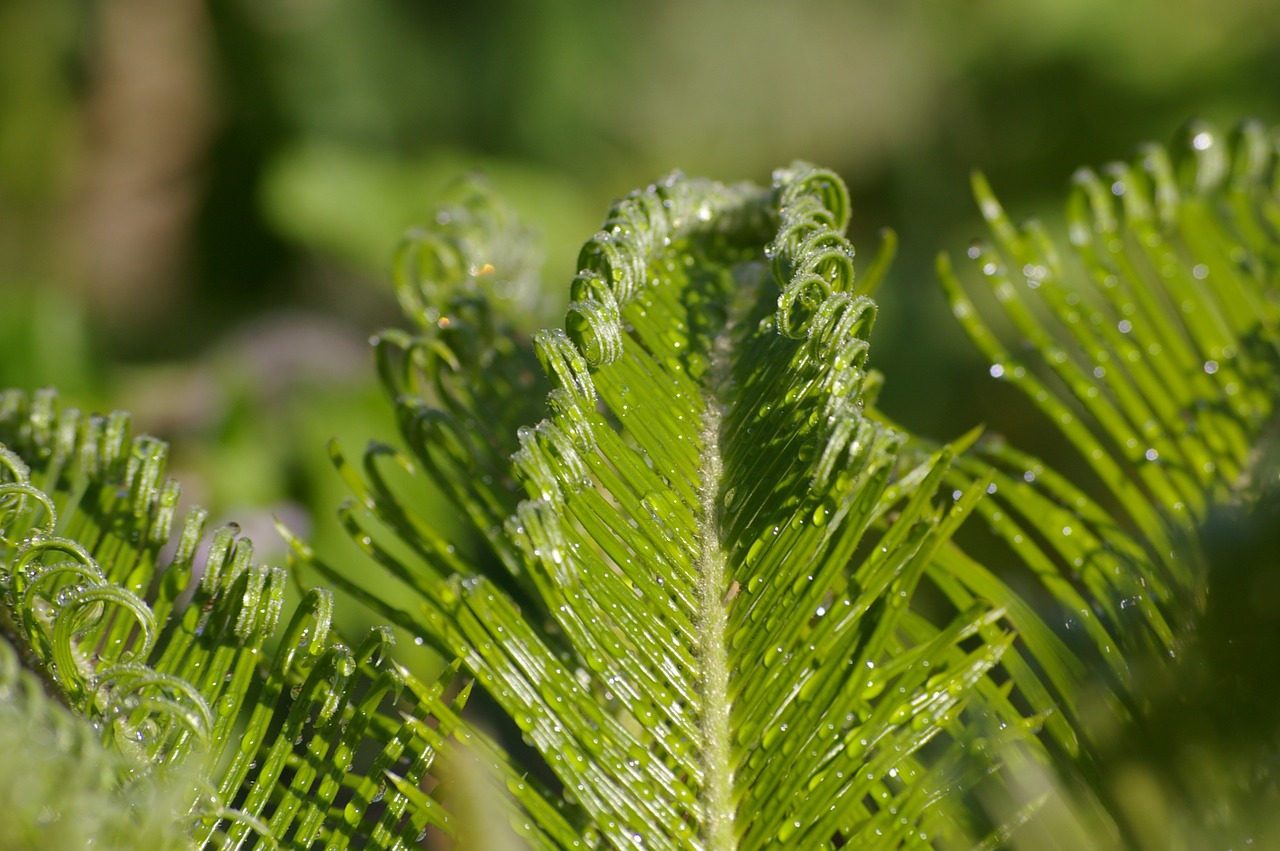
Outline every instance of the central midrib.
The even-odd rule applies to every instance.
[[[708,851],[727,851],[735,846],[729,686],[729,669],[725,597],[729,579],[721,533],[719,494],[723,473],[719,439],[723,404],[720,396],[730,359],[730,323],[715,338],[711,347],[711,364],[707,374],[706,404],[703,415],[701,439],[698,532],[699,551],[697,564],[699,613],[698,634],[703,704],[700,719],[704,773],[702,833]]]

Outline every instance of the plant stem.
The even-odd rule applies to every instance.
[[[733,771],[730,740],[729,670],[725,597],[728,579],[724,550],[721,544],[721,524],[719,494],[723,472],[719,441],[721,410],[718,393],[729,359],[729,331],[726,327],[716,338],[712,346],[712,366],[708,373],[710,390],[703,416],[699,521],[698,536],[700,548],[698,559],[700,619],[698,633],[702,675],[702,711],[700,717],[704,771],[702,830],[705,848],[713,850],[734,848]]]

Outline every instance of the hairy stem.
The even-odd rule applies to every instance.
[[[721,405],[718,392],[729,361],[730,334],[727,327],[716,338],[712,347],[712,366],[709,372],[710,393],[703,417],[699,523],[698,534],[700,549],[698,560],[700,618],[699,627],[699,654],[702,664],[703,707],[700,721],[705,774],[702,823],[705,845],[709,850],[734,848],[733,771],[730,738],[729,670],[725,597],[729,577],[721,537],[719,492],[723,474],[719,440],[721,415]]]

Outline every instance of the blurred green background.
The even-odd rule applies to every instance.
[[[1002,399],[950,316],[931,273],[937,250],[961,251],[982,230],[968,192],[969,169],[984,169],[1015,217],[1055,218],[1074,167],[1129,156],[1138,141],[1167,139],[1191,116],[1228,126],[1249,115],[1274,123],[1280,115],[1280,18],[1274,0],[978,0],[947,2],[798,0],[444,3],[433,0],[3,0],[0,4],[0,386],[55,386],[78,406],[133,410],[141,428],[171,440],[188,497],[243,523],[272,558],[271,514],[337,547],[332,512],[343,494],[322,447],[335,434],[350,448],[393,433],[387,405],[374,386],[367,336],[400,320],[385,270],[401,232],[428,217],[441,192],[460,175],[479,169],[540,232],[546,241],[545,292],[527,328],[560,322],[579,245],[598,227],[612,199],[675,168],[728,180],[768,181],[771,169],[800,157],[834,168],[849,182],[856,210],[850,236],[868,259],[884,226],[900,234],[900,257],[879,296],[882,314],[873,341],[873,363],[888,376],[883,405],[890,415],[935,437],[953,437]]]
[[[139,429],[168,438],[186,499],[242,524],[267,562],[283,559],[272,516],[315,540],[318,550],[376,580],[338,526],[333,511],[346,494],[323,449],[332,435],[357,452],[369,438],[395,439],[389,405],[375,385],[368,336],[401,321],[387,274],[392,252],[405,229],[427,220],[451,182],[479,170],[544,237],[546,262],[538,307],[520,321],[526,331],[561,320],[579,245],[597,229],[613,199],[674,169],[729,180],[768,181],[771,169],[802,157],[837,170],[849,184],[855,208],[851,236],[866,263],[887,226],[901,238],[898,259],[882,289],[871,362],[887,376],[882,409],[913,429],[944,440],[988,420],[1034,451],[1047,432],[988,372],[951,317],[932,273],[936,251],[960,253],[984,230],[968,190],[970,169],[983,169],[1015,219],[1036,215],[1055,227],[1072,170],[1129,156],[1143,140],[1167,141],[1193,116],[1227,129],[1245,116],[1280,125],[1280,9],[1275,0],[690,0],[451,3],[421,0],[0,0],[0,387],[53,387],[79,408],[132,410]],[[1189,710],[1172,701],[1148,737],[1157,753]],[[1226,537],[1263,552],[1272,542],[1220,520]],[[1219,729],[1254,731],[1255,720],[1201,713]],[[372,617],[347,605],[345,628]],[[1232,621],[1209,613],[1210,639]],[[1156,810],[1148,824],[1181,824]]]

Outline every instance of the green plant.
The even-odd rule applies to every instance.
[[[1276,391],[1280,203],[1274,137],[1249,124],[1230,143],[1196,126],[1177,161],[1150,147],[1136,165],[1078,174],[1067,209],[1072,257],[1063,256],[1039,225],[1013,226],[980,178],[974,187],[996,242],[969,250],[992,299],[938,263],[956,315],[1002,379],[1023,392],[1067,442],[1052,465],[976,429],[943,444],[910,433],[879,412],[867,338],[894,240],[855,278],[845,188],[836,175],[801,163],[779,171],[768,188],[671,177],[619,201],[581,253],[564,329],[518,339],[503,314],[527,274],[525,230],[488,194],[473,191],[405,241],[396,261],[398,294],[415,330],[386,332],[374,344],[379,374],[398,411],[403,449],[376,443],[358,458],[331,448],[354,497],[340,513],[355,542],[401,586],[383,594],[286,531],[298,574],[346,590],[456,664],[430,686],[395,665],[386,629],[348,647],[330,635],[328,592],[311,589],[271,655],[285,573],[252,565],[252,546],[225,528],[198,558],[204,515],[190,515],[173,556],[162,556],[177,498],[158,442],[128,437],[124,418],[86,418],[42,395],[7,394],[0,405],[2,548],[10,641],[53,694],[119,753],[101,788],[181,768],[191,793],[168,805],[202,843],[234,848],[256,834],[264,845],[400,847],[433,826],[465,847],[490,846],[424,783],[436,755],[468,772],[447,741],[460,740],[507,792],[487,802],[530,847],[1176,847],[1263,835],[1275,739],[1265,719],[1252,718],[1253,747],[1230,748],[1167,720],[1219,687],[1216,637],[1235,634],[1214,608],[1214,510],[1266,513],[1275,470],[1266,459]],[[425,480],[446,492],[473,534],[453,541],[414,509]],[[1236,701],[1260,695],[1245,668],[1230,671]],[[488,712],[461,712],[474,684]],[[1169,742],[1158,772],[1147,742]],[[1228,779],[1198,790],[1196,776]]]

